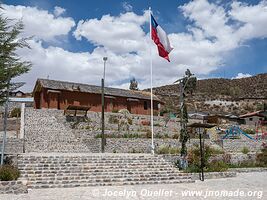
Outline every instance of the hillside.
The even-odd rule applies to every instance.
[[[197,88],[193,95],[187,95],[188,111],[201,111],[215,113],[228,113],[239,114],[261,109],[264,102],[267,103],[267,73],[263,73],[252,77],[237,79],[222,79],[224,78],[213,79],[197,80]],[[175,106],[177,111],[179,103],[179,85],[167,85],[159,87],[153,89],[155,94],[164,101],[166,102],[166,106],[170,107]]]

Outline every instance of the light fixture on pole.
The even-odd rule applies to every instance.
[[[104,121],[104,88],[105,72],[106,62],[108,58],[107,57],[103,57],[104,65],[104,69],[103,76],[101,80],[101,85],[102,93],[101,97],[102,107],[101,118],[102,126],[101,141],[101,152],[104,153],[104,149],[105,143],[106,142],[105,139],[104,128],[105,130]]]

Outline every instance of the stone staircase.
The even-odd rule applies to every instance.
[[[186,174],[182,173],[169,162],[159,156],[155,156],[148,154],[83,154],[76,154],[35,154],[22,154],[18,156],[18,167],[21,173],[21,179],[28,179],[28,188],[50,188],[99,186],[122,185],[149,184],[160,184],[183,183],[195,182]]]
[[[66,152],[75,153],[96,153],[100,151],[100,145],[99,141],[92,137],[87,139],[85,143],[81,138],[77,138],[70,127],[66,126],[60,121],[62,117],[66,117],[63,115],[63,111],[57,110],[38,110],[27,108],[25,114],[25,152],[57,152],[68,153]]]

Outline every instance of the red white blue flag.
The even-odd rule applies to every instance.
[[[158,49],[159,56],[163,57],[164,58],[170,62],[169,58],[169,54],[173,48],[170,45],[170,43],[168,37],[166,33],[157,23],[151,13],[151,37],[155,44],[157,45]]]

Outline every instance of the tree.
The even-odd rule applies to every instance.
[[[25,47],[30,48],[27,42],[28,38],[20,38],[19,36],[23,29],[23,25],[21,21],[15,22],[11,20],[0,15],[0,104],[3,104],[8,96],[8,91],[12,91],[23,85],[23,83],[17,83],[11,82],[12,79],[22,74],[26,73],[30,70],[31,66],[31,62],[22,61],[20,57],[17,55],[16,51],[21,48]]]
[[[134,79],[136,78],[134,78],[130,80],[130,85],[129,89],[132,90],[138,90],[138,82]]]

